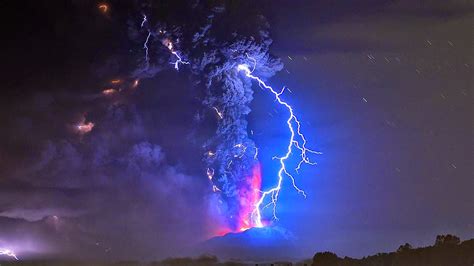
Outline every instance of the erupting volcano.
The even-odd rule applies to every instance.
[[[240,208],[239,216],[238,231],[244,231],[250,228],[255,227],[262,227],[262,221],[257,219],[260,217],[256,217],[254,211],[260,199],[261,195],[261,187],[262,183],[261,168],[260,163],[256,163],[252,170],[252,175],[248,177],[249,186],[239,190]]]

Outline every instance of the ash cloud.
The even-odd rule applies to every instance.
[[[80,88],[81,82],[66,94],[33,93],[17,101],[5,104],[9,111],[1,114],[6,129],[1,131],[0,152],[0,246],[12,248],[23,259],[56,257],[94,259],[150,259],[183,254],[190,245],[203,240],[211,235],[209,224],[210,218],[208,207],[213,199],[204,181],[183,165],[188,161],[174,155],[168,143],[178,141],[183,144],[176,147],[190,146],[186,140],[187,130],[167,126],[163,109],[168,99],[160,93],[173,86],[162,84],[157,91],[156,81],[144,81],[143,86],[131,93],[123,90],[114,98],[101,95],[101,85],[96,85],[96,94]],[[86,134],[79,134],[70,129],[83,119],[94,122],[94,128]],[[166,114],[174,119],[177,113],[168,109]],[[114,77],[116,73],[109,71],[107,77]]]
[[[257,59],[256,74],[268,78],[281,68],[281,63],[267,53],[271,42],[266,21],[248,3],[234,7],[201,3],[173,2],[165,6],[136,5],[131,3],[115,3],[111,16],[103,17],[99,11],[91,21],[83,18],[97,8],[93,1],[85,3],[66,5],[64,16],[50,22],[54,31],[31,35],[31,39],[47,40],[24,57],[35,61],[40,66],[49,59],[43,52],[57,41],[56,36],[82,32],[88,37],[65,39],[61,54],[53,55],[54,67],[40,71],[33,67],[28,79],[18,76],[20,92],[1,102],[4,111],[0,114],[4,127],[0,134],[0,245],[12,247],[21,257],[69,257],[117,259],[151,258],[184,254],[188,246],[213,236],[221,223],[233,227],[232,220],[221,220],[238,213],[239,202],[236,198],[238,190],[248,188],[245,178],[253,166],[254,142],[249,138],[246,117],[251,110],[248,105],[252,99],[251,83],[235,70],[239,63],[250,63],[247,54]],[[170,62],[175,59],[163,42],[171,39],[183,59],[190,62],[176,74]],[[150,61],[147,67],[143,61],[143,42],[148,30],[154,30],[150,42]],[[223,192],[214,194],[205,173],[208,167],[215,168],[214,182]],[[116,85],[114,95],[103,95],[102,91],[111,87],[108,80],[123,78],[124,84]],[[90,131],[79,134],[76,125],[94,123]],[[150,24],[140,29],[141,15],[147,13]],[[215,158],[201,157],[210,149],[217,152]],[[218,120],[213,107],[219,108],[225,116]],[[129,86],[136,78],[141,80],[137,89]],[[239,143],[245,145],[245,151],[234,147]],[[43,72],[51,74],[52,80],[44,78]],[[38,3],[39,8],[49,8],[45,3]],[[75,52],[81,46],[79,62]],[[116,44],[126,44],[127,50]],[[74,18],[82,23],[73,23]]]
[[[99,126],[86,135],[82,136],[72,134],[67,138],[35,139],[39,144],[29,147],[36,150],[22,162],[24,167],[2,173],[5,178],[0,181],[0,241],[14,249],[22,257],[32,256],[39,257],[57,256],[89,258],[136,259],[143,257],[154,258],[186,251],[186,246],[206,238],[210,234],[207,230],[207,207],[209,198],[204,182],[169,163],[163,148],[150,137],[150,124],[145,117],[150,115],[131,104],[104,107],[102,116],[99,111],[91,112],[90,116],[96,116],[94,122]],[[25,243],[35,243],[29,248],[25,248]]]
[[[177,60],[167,46],[172,42],[173,49],[180,54],[190,65],[182,65],[181,71],[190,76],[196,90],[202,91],[200,97],[203,107],[196,115],[196,123],[209,128],[214,128],[213,132],[207,132],[208,139],[201,143],[204,163],[202,171],[203,178],[207,174],[222,201],[219,207],[221,215],[228,217],[226,225],[235,230],[237,225],[235,221],[240,209],[239,191],[252,191],[248,180],[252,169],[258,163],[255,158],[256,148],[255,143],[249,136],[247,117],[251,110],[249,105],[253,98],[253,93],[250,80],[244,78],[236,69],[239,64],[255,65],[255,73],[264,79],[272,76],[282,69],[282,63],[268,53],[272,41],[269,34],[269,26],[265,18],[257,13],[250,3],[241,3],[237,6],[230,1],[212,5],[197,1],[191,4],[171,5],[165,16],[160,12],[162,7],[158,4],[144,6],[142,12],[148,19],[142,28],[140,20],[129,22],[129,35],[137,44],[144,41],[145,37],[150,36],[147,43],[150,60],[138,59],[140,65],[132,74],[141,78],[153,76],[164,69],[170,68],[170,61]],[[143,52],[136,57],[143,57]]]

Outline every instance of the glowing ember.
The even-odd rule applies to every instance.
[[[132,85],[132,88],[136,88],[139,84],[140,79],[139,81],[139,79],[135,79]]]
[[[99,4],[98,8],[104,13],[107,13],[109,9],[109,6],[106,4]]]
[[[118,84],[122,83],[122,80],[120,79],[114,79],[116,80],[111,80],[110,83],[114,84]]]
[[[117,92],[116,90],[111,88],[112,89],[106,89],[102,91],[103,96],[104,95],[108,95],[107,96],[115,94]]]
[[[75,126],[75,127],[78,133],[82,135],[85,134],[89,133],[93,129],[94,125],[94,123],[90,122],[86,124],[83,122],[80,123]]]
[[[212,179],[214,175],[214,169],[210,168],[208,168],[207,171],[207,175],[209,180],[213,180]]]

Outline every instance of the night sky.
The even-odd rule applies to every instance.
[[[173,256],[188,256],[190,247],[219,234],[221,220],[215,212],[217,197],[206,177],[202,145],[215,129],[215,116],[202,105],[204,92],[191,76],[189,66],[183,64],[178,72],[169,64],[155,74],[140,78],[134,86],[138,55],[143,55],[143,34],[137,40],[130,37],[130,24],[142,21],[140,1],[43,1],[9,1],[0,3],[3,38],[1,45],[0,150],[0,248],[7,246],[26,258],[57,257],[151,259]],[[277,209],[279,219],[272,224],[289,231],[296,238],[294,258],[310,258],[316,251],[329,250],[339,255],[360,257],[393,249],[406,242],[418,247],[432,244],[437,234],[451,233],[468,240],[474,236],[473,106],[472,87],[473,50],[472,31],[474,8],[469,1],[299,1],[277,1],[248,2],[226,1],[226,10],[243,18],[229,23],[229,28],[252,30],[251,16],[262,14],[268,20],[270,37],[274,40],[268,51],[283,63],[283,69],[266,81],[278,88],[288,86],[285,98],[295,108],[310,146],[324,154],[311,157],[318,165],[304,165],[296,177],[299,187],[305,190],[307,198],[296,192],[287,181],[281,191]],[[263,187],[272,186],[278,165],[271,157],[285,148],[288,132],[284,125],[285,113],[265,91],[253,84],[253,99],[248,121],[249,136],[259,148]],[[167,5],[167,1],[156,1],[162,9],[155,12],[169,21],[186,19],[185,15],[177,13],[181,3]],[[94,125],[89,132],[80,132],[77,125],[87,126]],[[218,1],[193,1],[199,4],[222,3]],[[108,5],[107,13],[97,7],[103,3]],[[105,89],[115,89],[111,95],[104,94]]]

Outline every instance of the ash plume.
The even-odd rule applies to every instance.
[[[241,3],[237,6],[234,2],[228,1],[222,4],[208,4],[211,2],[197,2],[185,5],[180,4],[167,6],[168,10],[167,14],[176,14],[171,17],[159,12],[164,7],[159,4],[146,4],[141,11],[145,19],[141,21],[129,22],[129,37],[138,43],[145,41],[145,55],[139,54],[139,67],[132,72],[135,78],[151,77],[160,71],[169,67],[170,61],[176,60],[177,52],[189,65],[179,70],[189,75],[194,82],[196,89],[202,91],[201,100],[204,107],[196,116],[196,122],[210,122],[216,129],[202,145],[204,166],[203,176],[207,175],[212,185],[213,191],[220,194],[219,212],[227,217],[228,226],[233,230],[238,229],[235,221],[243,204],[250,204],[241,200],[239,195],[254,191],[248,179],[257,163],[257,148],[254,142],[249,136],[247,117],[251,110],[249,105],[253,98],[253,93],[250,80],[242,78],[236,69],[237,65],[244,63],[255,66],[255,71],[260,77],[269,78],[282,68],[281,62],[269,54],[269,48],[272,42],[269,33],[269,25],[264,17],[255,13],[255,9],[251,4]]]

